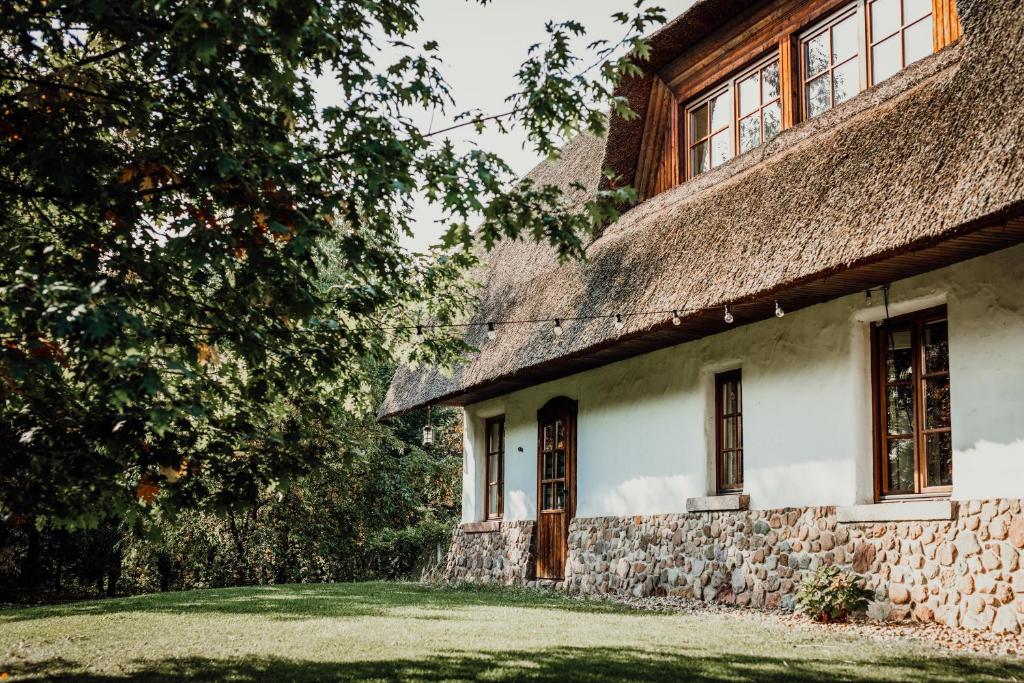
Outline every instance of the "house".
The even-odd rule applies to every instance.
[[[654,35],[646,72],[621,88],[640,119],[613,122],[605,140],[583,135],[568,144],[560,160],[534,169],[536,181],[559,183],[577,203],[599,187],[602,165],[633,181],[643,199],[591,242],[586,261],[559,264],[547,246],[524,242],[501,243],[491,255],[467,341],[479,350],[448,375],[432,368],[400,368],[381,409],[385,416],[432,404],[463,406],[465,413],[463,523],[454,532],[447,573],[457,579],[547,585],[581,593],[669,594],[757,607],[791,607],[801,579],[824,562],[862,573],[876,594],[873,615],[1016,633],[1024,622],[1024,88],[1024,16],[1019,3],[974,0],[701,0]]]

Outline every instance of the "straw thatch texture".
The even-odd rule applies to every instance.
[[[776,296],[790,287],[944,240],[1022,212],[1024,200],[1024,16],[1019,2],[959,1],[958,6],[964,30],[964,42],[926,60],[822,117],[788,130],[768,144],[696,180],[671,189],[629,211],[588,248],[588,260],[558,266],[546,248],[514,242],[499,248],[483,290],[477,321],[603,314],[617,311],[707,307]],[[399,369],[380,412],[385,416],[438,400],[457,402],[459,395],[539,365],[579,356],[665,326],[666,320],[634,316],[620,332],[606,320],[571,322],[556,342],[547,324],[501,327],[496,341],[485,341],[483,329],[471,329],[466,340],[481,349],[448,377],[433,369]],[[538,168],[533,177],[566,183],[576,178],[594,184],[598,170],[598,141],[586,137],[570,144],[562,163]],[[705,0],[702,16],[712,16],[714,7],[731,8],[736,2]]]

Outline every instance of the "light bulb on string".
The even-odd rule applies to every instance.
[[[673,315],[671,321],[674,326],[681,326],[682,320],[677,310],[673,310]]]
[[[728,324],[732,324],[735,319],[728,305],[724,306],[724,321]]]
[[[493,341],[496,337],[496,327],[494,322],[488,322],[487,325],[487,335],[488,339]]]
[[[615,314],[615,321],[614,325],[617,330],[622,330],[624,326],[624,322],[623,318],[621,314]]]
[[[775,308],[774,315],[778,318],[782,318],[785,314],[785,312],[777,300],[773,303],[775,303]]]
[[[556,337],[559,337],[563,334],[563,330],[560,319],[555,319],[554,323],[553,332]]]

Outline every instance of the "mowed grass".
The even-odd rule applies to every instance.
[[[771,620],[745,619],[728,614],[644,613],[610,604],[575,600],[551,593],[521,590],[444,589],[403,583],[363,583],[359,584],[301,585],[182,592],[64,605],[0,611],[0,676],[6,671],[12,680],[60,679],[80,681],[203,679],[305,681],[334,680],[426,681],[468,680],[599,681],[915,681],[1024,680],[1024,664],[1018,659],[958,655],[913,642],[889,643],[775,625]]]

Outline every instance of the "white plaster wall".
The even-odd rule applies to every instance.
[[[684,511],[686,498],[714,493],[713,373],[742,367],[744,399],[745,484],[752,508],[867,503],[873,499],[869,324],[886,316],[882,296],[876,292],[872,307],[858,294],[716,335],[519,391],[467,407],[463,521],[482,519],[482,427],[485,417],[506,414],[505,519],[530,519],[536,516],[536,410],[560,394],[578,400],[578,516],[649,514]],[[948,304],[954,451],[954,498],[1024,497],[1024,246],[1019,246],[891,285],[890,315]]]

